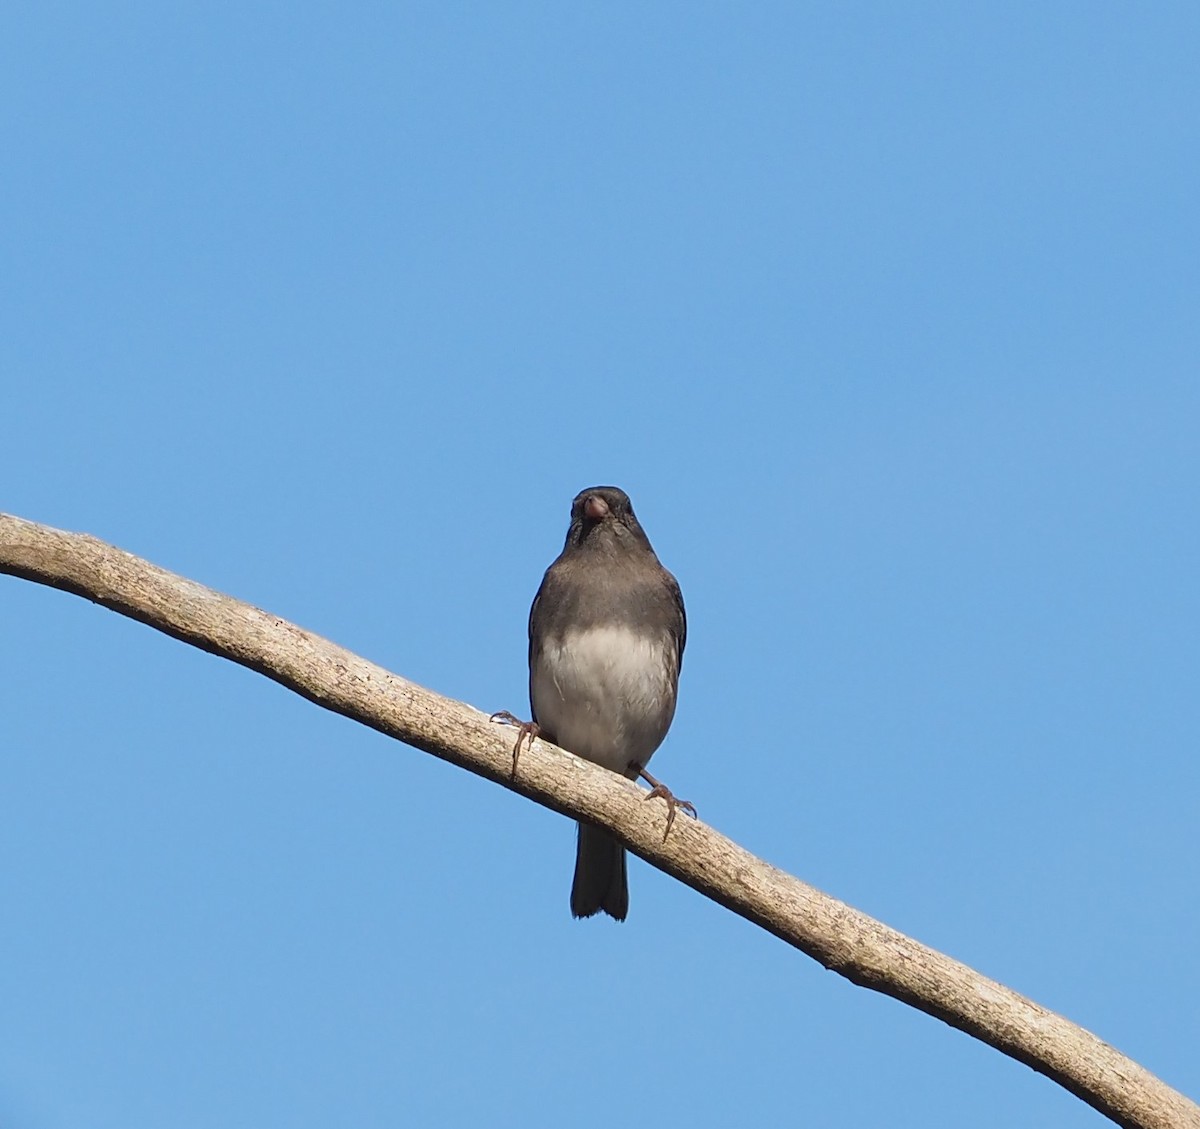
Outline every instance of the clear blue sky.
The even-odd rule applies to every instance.
[[[560,548],[572,494],[595,482],[623,485],[687,599],[691,627],[678,717],[654,769],[716,826],[765,858],[1087,1026],[1193,1097],[1200,1096],[1197,483],[1200,479],[1200,9],[1195,4],[903,5],[518,4],[214,5],[44,3],[8,12],[0,53],[5,173],[0,178],[0,509],[99,537],[298,622],[418,682],[486,709],[526,709],[525,622],[542,571]],[[573,829],[562,817],[306,703],[265,680],[65,594],[0,577],[0,1122],[6,1129],[556,1125],[1097,1126],[1103,1119],[1045,1079],[926,1016],[849,984],[636,860],[627,924],[569,919]]]

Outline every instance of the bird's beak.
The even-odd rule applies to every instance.
[[[598,521],[609,515],[610,511],[608,503],[599,495],[591,494],[585,501],[583,509],[585,515],[589,520]]]

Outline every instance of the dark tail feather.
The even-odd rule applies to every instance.
[[[628,909],[628,893],[625,848],[606,832],[590,824],[580,823],[578,827],[577,853],[571,897],[571,912],[575,918],[589,917],[602,910],[620,922],[625,920]]]

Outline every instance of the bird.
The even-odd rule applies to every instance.
[[[574,498],[564,548],[546,572],[532,604],[529,620],[529,692],[535,733],[581,757],[633,779],[643,778],[653,786],[647,796],[663,798],[668,804],[667,832],[679,806],[695,815],[695,810],[645,770],[667,733],[674,717],[687,629],[684,601],[677,580],[659,561],[625,491],[611,485],[586,488]],[[578,825],[576,858],[570,901],[572,916],[583,919],[602,912],[621,922],[628,913],[626,849],[603,828],[582,821]]]

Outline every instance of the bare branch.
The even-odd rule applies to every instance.
[[[676,820],[672,834],[663,842],[663,809],[642,803],[642,792],[624,779],[540,741],[521,756],[518,778],[511,780],[513,731],[490,723],[484,713],[424,689],[284,620],[162,569],[87,535],[67,533],[0,513],[0,572],[75,593],[195,646],[258,671],[312,701],[520,793],[558,812],[602,825],[646,861],[768,931],[854,983],[890,995],[977,1038],[1051,1078],[1120,1125],[1145,1129],[1200,1129],[1200,1108],[1089,1032],[965,966],[901,934],[762,861],[700,821]]]

